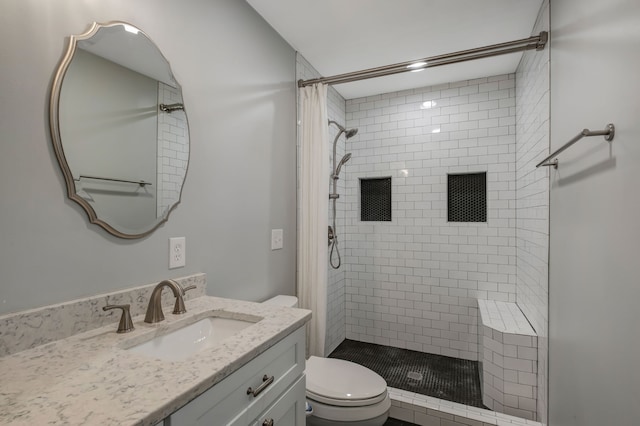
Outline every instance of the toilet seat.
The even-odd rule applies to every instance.
[[[374,398],[368,399],[351,399],[345,400],[328,398],[322,395],[316,394],[307,390],[305,395],[311,400],[325,404],[340,407],[360,407],[372,405],[376,404],[384,400],[387,395],[386,391],[378,396]]]
[[[362,407],[376,404],[384,400],[387,396],[387,385],[385,380],[376,373],[366,367],[344,360],[311,356],[306,362],[306,381],[307,397],[311,400],[338,407]]]

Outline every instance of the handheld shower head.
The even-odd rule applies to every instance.
[[[338,179],[337,178],[340,172],[341,168],[346,162],[350,160],[352,154],[351,153],[347,153],[340,161],[338,164],[334,173],[334,179]]]

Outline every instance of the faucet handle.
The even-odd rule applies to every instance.
[[[130,315],[130,304],[125,304],[123,305],[107,305],[103,307],[103,311],[107,311],[113,309],[121,309],[122,313],[118,327],[117,333],[126,333],[134,330],[133,322]]]
[[[183,297],[186,293],[186,291],[191,290],[196,288],[196,285],[191,285],[184,288],[178,284],[178,286],[181,290],[182,294],[178,297],[176,297],[176,301],[174,307],[173,314],[182,314],[186,313],[186,308],[184,302]]]
[[[185,287],[182,289],[183,293],[183,295],[186,294],[187,291],[194,289],[198,288],[197,287],[196,285],[190,285],[186,287]]]

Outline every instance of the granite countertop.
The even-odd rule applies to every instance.
[[[311,311],[206,296],[186,301],[187,314],[173,315],[170,308],[164,307],[165,321],[153,325],[144,323],[142,315],[134,318],[135,331],[124,334],[116,334],[117,323],[0,358],[0,425],[39,425],[43,424],[86,425],[154,425],[184,405],[307,322],[311,316]],[[212,315],[217,311],[224,311],[223,316],[247,320],[263,319],[223,341],[218,346],[203,350],[180,362],[161,360],[129,352],[124,349]]]

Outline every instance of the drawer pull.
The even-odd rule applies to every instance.
[[[274,420],[272,419],[267,419],[263,421],[262,426],[273,426],[274,424]]]
[[[252,395],[256,397],[271,384],[272,384],[274,380],[274,376],[269,377],[265,374],[263,377],[263,382],[259,387],[254,390],[250,387],[247,390],[247,395]]]

